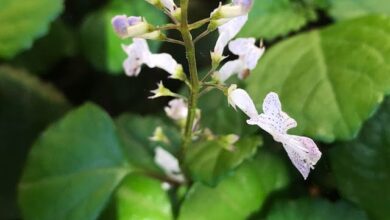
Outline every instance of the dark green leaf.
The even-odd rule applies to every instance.
[[[126,1],[120,0],[114,0],[100,11],[94,12],[87,17],[83,23],[81,31],[83,51],[85,55],[94,66],[96,68],[103,71],[107,71],[113,74],[117,74],[122,73],[122,64],[126,57],[127,56],[123,50],[121,44],[127,44],[131,43],[131,39],[121,40],[115,33],[111,24],[111,19],[116,15],[120,15],[125,14],[129,16],[142,16],[146,18],[148,22],[154,25],[160,25],[165,23],[167,19],[164,14],[156,9],[145,1],[141,0],[130,0]],[[160,45],[160,42],[155,42],[150,45],[152,51],[157,51]]]
[[[26,167],[19,188],[19,198],[23,214],[26,219],[49,220],[81,220],[96,219],[116,187],[131,170],[121,146],[113,123],[108,115],[95,105],[87,104],[71,112],[59,122],[52,126],[38,139],[29,155]]]
[[[272,192],[280,189],[286,186],[289,182],[289,178],[287,172],[287,168],[282,160],[268,153],[262,152],[255,160],[246,162],[235,172],[231,176],[227,177],[220,182],[217,187],[213,188],[197,183],[192,186],[185,199],[180,212],[179,219],[184,220],[208,220],[212,219],[235,220],[241,220],[245,219],[256,210],[260,209],[268,195]]]
[[[381,14],[390,15],[390,5],[388,0],[330,0],[331,6],[330,11],[330,15],[334,18],[338,20],[349,19],[367,15],[372,14]]]
[[[162,189],[161,182],[147,177],[136,175],[131,175],[126,178],[118,189],[116,195],[118,211],[118,220],[170,220],[172,219],[172,212],[170,202],[166,192]]]
[[[390,202],[390,129],[390,99],[387,99],[380,110],[373,119],[366,123],[357,139],[351,142],[340,144],[331,150],[330,158],[335,175],[337,183],[339,189],[345,197],[358,204],[368,212],[372,219],[383,220],[388,219],[390,212],[389,206]]]
[[[288,201],[280,201],[275,204],[272,208],[266,219],[269,220],[331,220],[346,220],[350,219],[357,220],[366,220],[368,219],[365,213],[362,211],[345,202],[341,201],[335,203],[331,203],[325,200],[315,199],[303,198],[298,200]]]
[[[299,134],[303,134],[329,142],[336,139],[341,140],[351,139],[357,134],[362,124],[375,110],[382,101],[384,95],[390,91],[390,17],[374,16],[353,20],[345,21],[324,29],[310,32],[296,36],[280,43],[268,50],[256,69],[248,80],[248,89],[257,104],[261,104],[265,95],[271,91],[276,92],[280,95],[284,110],[298,121],[298,128],[294,131]]]
[[[68,104],[64,97],[56,90],[52,87],[39,81],[34,77],[22,71],[8,67],[1,66],[0,69],[0,180],[0,219],[16,219],[18,216],[16,201],[16,187],[22,171],[27,153],[32,143],[38,135],[47,125],[61,116],[68,108]]]
[[[11,58],[23,49],[29,48],[32,44],[33,40],[43,35],[47,32],[49,24],[52,21],[59,15],[63,8],[63,0],[30,0],[26,1],[22,0],[0,0],[0,45],[0,57],[7,58]]]
[[[240,36],[245,37],[255,37],[259,38],[272,39],[279,36],[288,34],[289,32],[298,30],[304,26],[309,22],[318,19],[313,8],[310,8],[303,4],[292,0],[255,0],[253,8],[249,16],[249,20],[240,33]]]
[[[253,156],[256,152],[258,146],[262,144],[261,138],[251,137],[253,138],[246,137],[239,140],[234,146],[234,150],[228,150],[229,146],[218,138],[211,141],[201,141],[190,146],[186,155],[186,165],[190,171],[194,179],[214,186],[219,180],[247,159]]]
[[[74,55],[76,50],[76,39],[75,35],[69,27],[61,21],[58,21],[53,23],[48,34],[42,38],[36,41],[31,49],[24,52],[20,54],[14,58],[13,63],[18,66],[28,69],[36,74],[41,74],[46,73],[47,70],[55,65],[60,59]]]

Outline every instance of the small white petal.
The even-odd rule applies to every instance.
[[[184,176],[182,175],[178,160],[172,155],[167,151],[161,147],[157,147],[155,150],[155,155],[154,160],[157,165],[162,168],[165,173],[170,177],[176,180],[176,181],[183,182],[185,181]]]
[[[243,15],[245,16],[241,16],[231,19],[226,23],[218,27],[219,33],[219,37],[217,41],[213,52],[222,56],[224,48],[228,45],[229,41],[235,37],[242,28],[248,19],[248,15]]]
[[[164,109],[168,117],[176,121],[178,120],[182,120],[187,118],[188,111],[188,107],[184,100],[182,99],[173,99],[168,103],[168,107],[165,107]]]
[[[174,2],[172,1],[174,0],[161,0],[162,5],[163,4],[165,8],[169,10],[169,12],[173,13],[172,12],[176,9],[176,6]]]
[[[240,73],[246,70],[245,68],[245,64],[239,59],[231,61],[225,63],[220,69],[219,71],[215,73],[215,75],[219,81],[224,82],[231,76],[236,73]]]
[[[258,61],[264,53],[265,49],[264,47],[260,48],[255,45],[255,41],[256,42],[254,38],[241,38],[234,40],[229,43],[229,50],[234,54],[238,55],[240,59],[244,62],[247,69],[253,70],[257,65]]]
[[[170,54],[166,53],[162,53],[158,54],[152,54],[148,60],[148,61],[146,64],[151,68],[157,67],[162,69],[171,74],[171,75],[175,73],[177,70],[179,64],[176,61]]]
[[[228,94],[229,102],[233,107],[237,106],[241,110],[250,118],[253,118],[257,116],[259,114],[258,113],[254,104],[248,93],[245,90],[241,89],[235,89]]]

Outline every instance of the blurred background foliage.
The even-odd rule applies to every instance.
[[[237,83],[246,88],[259,106],[268,91],[279,92],[285,110],[298,121],[299,127],[292,132],[315,138],[324,156],[306,182],[298,175],[280,145],[274,143],[268,135],[264,134],[261,142],[257,129],[245,125],[245,117],[228,107],[224,96],[215,92],[208,93],[199,103],[203,111],[202,125],[221,135],[235,133],[244,138],[239,151],[233,156],[220,149],[218,141],[198,146],[199,152],[192,152],[188,164],[196,182],[189,190],[180,188],[166,195],[157,179],[137,174],[135,170],[142,169],[161,175],[161,171],[153,162],[153,144],[148,140],[156,126],[162,126],[174,140],[168,151],[177,153],[180,139],[173,126],[162,115],[167,99],[148,100],[149,92],[167,74],[160,70],[144,68],[138,78],[128,78],[121,69],[125,56],[120,43],[131,43],[115,36],[110,23],[111,17],[118,14],[145,16],[149,22],[158,25],[169,21],[163,14],[142,0],[0,0],[0,219],[8,220],[15,219],[170,219],[174,217],[182,220],[296,219],[362,219],[385,220],[390,219],[390,101],[386,96],[390,91],[390,2],[386,0],[256,0],[248,22],[239,36],[263,39],[267,48],[265,55],[247,80]],[[219,4],[219,0],[191,0],[190,19],[194,21],[204,18]],[[198,66],[206,71],[210,61],[209,54],[218,36],[214,33],[197,44]],[[153,41],[150,48],[155,52],[168,52],[186,67],[183,47]],[[182,91],[179,82],[164,80],[164,84],[176,91]],[[167,32],[171,38],[179,38],[178,32]]]

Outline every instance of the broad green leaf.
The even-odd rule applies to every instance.
[[[129,175],[123,182],[116,193],[116,199],[118,211],[117,212],[118,220],[173,220],[170,202],[166,191],[162,189],[161,182],[150,178],[138,175]]]
[[[141,168],[152,171],[159,171],[154,162],[154,149],[158,146],[162,146],[173,154],[178,151],[180,142],[180,134],[173,128],[166,125],[163,121],[153,117],[143,117],[129,114],[125,114],[116,119],[116,123],[120,137],[124,145],[124,149],[132,165]],[[154,132],[157,127],[161,127],[171,143],[168,144],[154,142],[150,140]]]
[[[63,8],[63,1],[61,0],[0,0],[0,53],[0,57],[7,58],[11,58],[21,50],[29,48],[35,39],[42,36],[47,32],[49,24],[59,15]]]
[[[261,138],[251,137],[244,137],[234,144],[234,149],[229,151],[229,145],[220,138],[210,141],[201,141],[190,146],[186,155],[186,165],[194,179],[210,185],[215,185],[221,178],[230,173],[233,169],[237,167],[247,159],[253,156],[256,152],[258,146],[262,144]]]
[[[331,6],[329,12],[332,17],[339,20],[349,19],[372,14],[381,14],[390,15],[390,5],[388,0],[330,0],[330,4]]]
[[[100,11],[94,12],[88,16],[83,23],[81,30],[82,43],[83,51],[88,60],[93,64],[93,66],[99,70],[106,71],[113,74],[119,74],[123,72],[122,64],[127,56],[120,45],[132,43],[130,39],[122,40],[115,34],[111,24],[111,19],[116,15],[120,15],[125,14],[129,16],[142,16],[146,18],[148,22],[154,25],[160,25],[165,23],[167,19],[164,14],[145,1],[135,0],[129,0],[125,1],[121,0],[114,0]],[[160,46],[160,42],[155,42],[150,44],[151,50],[156,52]]]
[[[14,65],[23,67],[31,71],[36,74],[42,74],[46,73],[48,69],[52,68],[60,59],[74,55],[76,50],[76,37],[70,28],[63,22],[60,20],[53,23],[47,35],[38,40],[34,43],[32,48],[20,54],[13,59]]]
[[[255,132],[252,126],[246,125],[246,117],[241,114],[228,105],[227,97],[220,91],[215,90],[206,94],[199,99],[199,107],[202,111],[201,126],[204,128],[209,128],[213,133],[220,134],[228,134],[233,133],[239,135],[247,135]]]
[[[289,0],[255,0],[253,8],[249,15],[249,20],[242,30],[239,35],[243,37],[253,37],[271,39],[282,35],[286,35],[290,32],[299,30],[309,22],[317,19],[317,16],[313,8],[311,8],[297,1]]]
[[[69,106],[64,97],[55,89],[49,85],[41,82],[34,77],[23,71],[9,67],[0,66],[0,180],[0,219],[18,219],[16,199],[16,187],[22,171],[27,153],[32,143],[38,135],[48,124],[57,119],[66,112]]]
[[[279,201],[271,208],[270,212],[265,220],[317,220],[346,220],[350,219],[357,220],[368,220],[366,214],[361,210],[343,201],[340,201],[333,203],[325,200],[319,199],[302,198],[297,200],[287,201]]]
[[[378,16],[373,16],[338,23],[325,29],[308,32],[281,42],[268,50],[264,57],[247,81],[249,92],[257,104],[261,105],[265,95],[271,91],[277,92],[280,96],[285,111],[298,121],[298,128],[294,129],[295,133],[303,134],[329,142],[336,139],[341,140],[351,139],[357,134],[363,122],[369,118],[382,101],[384,95],[390,92],[390,17]]]
[[[286,166],[283,161],[269,153],[261,152],[259,156],[255,160],[246,162],[235,172],[221,181],[218,186],[214,188],[203,185],[200,183],[195,183],[187,194],[180,211],[179,220],[208,220],[212,219],[235,220],[241,220],[245,219],[252,213],[261,208],[269,194],[284,187],[289,183],[289,179]]]
[[[29,155],[27,163],[19,188],[19,198],[22,211],[25,219],[50,220],[80,220],[96,219],[107,202],[115,189],[123,179],[131,170],[121,146],[113,123],[108,115],[94,104],[86,104],[70,113],[61,120],[46,130],[34,145]]]
[[[349,142],[339,144],[331,150],[330,159],[335,176],[337,185],[343,196],[349,199],[365,209],[372,219],[383,220],[388,219],[390,215],[390,211],[389,207],[390,201],[390,138],[390,99],[387,98],[380,110],[375,117],[366,123],[357,139]]]

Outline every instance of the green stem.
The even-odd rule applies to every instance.
[[[186,51],[186,57],[188,62],[190,78],[190,82],[191,86],[190,95],[188,103],[188,114],[184,134],[184,138],[182,147],[182,151],[181,160],[184,160],[184,155],[192,139],[192,129],[196,113],[197,102],[199,94],[200,85],[198,77],[197,66],[196,61],[195,48],[194,44],[188,23],[188,4],[189,0],[180,0],[181,14],[181,25],[180,29],[181,33],[184,43]]]

